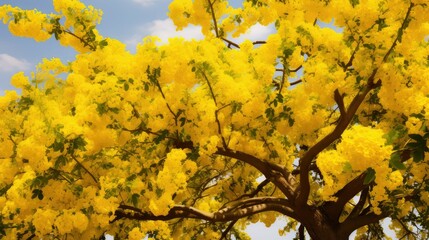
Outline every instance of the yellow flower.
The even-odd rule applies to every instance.
[[[37,209],[33,216],[33,224],[36,230],[36,233],[38,237],[42,237],[51,233],[52,233],[56,218],[57,214],[57,212],[51,209]]]
[[[75,228],[81,233],[87,229],[89,221],[88,217],[84,214],[80,212],[78,212],[73,215],[73,221],[72,223],[74,228]]]
[[[141,232],[139,228],[136,227],[134,228],[129,232],[128,233],[128,239],[133,240],[139,240],[144,239],[145,235],[145,234]]]
[[[11,79],[11,83],[14,87],[23,89],[24,88],[30,84],[27,76],[24,75],[24,72],[19,72],[14,75],[13,75]]]

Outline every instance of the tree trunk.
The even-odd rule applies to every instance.
[[[310,209],[310,207],[301,212],[305,214],[303,214],[302,223],[310,236],[314,240],[348,240],[350,235],[343,232],[345,231],[340,231],[340,224],[328,219],[319,209]]]

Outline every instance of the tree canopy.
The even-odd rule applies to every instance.
[[[307,233],[314,239],[346,239],[354,230],[362,238],[383,239],[384,235],[380,220],[391,217],[390,227],[400,239],[426,239],[429,227],[429,150],[427,146],[429,135],[429,8],[426,0],[321,0],[245,0],[240,7],[232,7],[227,0],[173,0],[169,7],[169,15],[179,30],[191,24],[200,25],[205,38],[197,41],[174,38],[162,45],[155,37],[145,37],[132,54],[120,41],[100,35],[96,27],[101,19],[102,11],[75,0],[53,0],[54,13],[46,13],[5,5],[0,6],[0,18],[13,35],[44,41],[53,37],[62,45],[76,49],[76,59],[66,63],[57,58],[43,60],[29,77],[20,71],[10,81],[18,90],[7,90],[0,98],[0,235],[9,239],[99,239],[108,234],[121,238],[141,239],[147,236],[156,239],[249,239],[244,230],[249,222],[264,222],[268,227],[278,218],[285,219],[285,227],[279,231],[280,235],[295,234],[302,240]],[[259,41],[233,42],[235,38],[256,24],[275,26],[276,32]],[[334,24],[340,31],[321,26],[322,22]]]

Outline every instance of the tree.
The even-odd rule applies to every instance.
[[[247,223],[261,221],[268,226],[278,218],[285,218],[287,223],[280,235],[296,229],[298,239],[305,239],[305,232],[314,239],[346,239],[356,229],[360,238],[383,239],[384,235],[380,220],[391,217],[391,227],[401,239],[426,239],[429,227],[428,131],[429,107],[429,9],[426,0],[363,1],[355,0],[307,1],[247,0],[238,8],[231,7],[226,0],[174,0],[169,7],[169,14],[179,30],[189,24],[201,25],[205,39],[188,41],[176,37],[163,46],[153,37],[145,38],[132,55],[119,40],[101,36],[95,27],[101,19],[101,11],[75,0],[53,0],[55,13],[46,14],[36,10],[25,10],[7,5],[0,6],[0,17],[14,35],[42,41],[55,37],[62,45],[76,49],[76,59],[65,64],[59,59],[45,59],[30,78],[19,72],[10,81],[19,91],[6,91],[0,99],[0,159],[0,235],[7,238],[30,239],[34,238],[91,239],[110,234],[119,238],[140,239],[147,235],[156,239],[247,239],[244,229]],[[276,32],[263,41],[235,43],[233,39],[257,23],[275,26]],[[341,32],[319,25],[332,19]]]

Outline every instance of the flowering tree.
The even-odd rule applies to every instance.
[[[55,12],[50,14],[4,5],[0,7],[0,17],[14,35],[43,41],[55,36],[59,43],[77,50],[76,60],[65,64],[59,59],[45,59],[30,78],[19,72],[10,80],[19,91],[6,91],[0,99],[0,210],[0,235],[13,239],[34,238],[91,239],[110,234],[120,238],[139,239],[149,236],[158,239],[178,238],[183,239],[248,239],[244,229],[247,223],[260,221],[269,226],[278,218],[285,218],[285,227],[278,232],[281,236],[294,229],[300,240],[307,234],[314,239],[346,239],[356,229],[358,235],[381,239],[384,235],[380,220],[390,216],[392,228],[400,238],[427,238],[429,210],[429,150],[427,146],[429,119],[429,8],[426,0],[351,1],[341,0],[322,1],[246,0],[239,9],[231,7],[226,0],[175,0],[169,5],[170,16],[179,30],[189,24],[201,25],[205,40],[172,39],[165,45],[158,44],[156,38],[145,38],[132,55],[119,40],[102,37],[95,28],[101,17],[101,11],[75,0],[53,0]],[[275,26],[276,32],[263,41],[237,43],[232,40],[257,23]],[[341,32],[319,26],[332,20]]]

